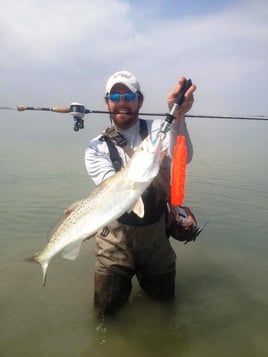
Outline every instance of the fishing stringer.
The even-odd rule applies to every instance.
[[[170,193],[170,200],[172,205],[177,206],[182,205],[184,197],[184,191],[186,171],[187,155],[186,139],[183,133],[183,118],[180,123],[180,134],[177,138],[177,142],[175,145],[173,155],[171,172]],[[174,118],[177,110],[182,104],[184,102],[185,96],[186,91],[191,87],[192,83],[191,79],[187,79],[184,84],[170,112],[167,116],[165,121],[160,131],[160,135],[165,134]]]
[[[184,135],[180,135],[177,137],[177,141],[174,148],[172,163],[171,176],[171,187],[170,198],[172,206],[179,206],[183,204],[184,197],[185,183],[186,171],[187,155],[187,151],[186,140]]]

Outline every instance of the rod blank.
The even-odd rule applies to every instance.
[[[190,118],[194,118],[215,119],[219,119],[242,120],[253,120],[268,121],[268,116],[263,115],[253,116],[248,116],[226,115],[198,115],[186,114],[185,117]],[[71,109],[70,106],[60,107],[36,107],[21,105],[17,105],[17,107],[13,108],[5,106],[0,106],[0,110],[11,110],[24,111],[28,110],[35,111],[50,111],[60,113],[71,113]],[[85,109],[85,114],[93,113],[94,114],[113,114],[107,111],[93,110]],[[139,113],[139,115],[144,116],[166,116],[168,113]]]

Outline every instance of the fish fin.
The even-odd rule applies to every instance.
[[[43,286],[47,285],[46,284],[47,273],[48,263],[45,263],[41,264],[43,275]]]
[[[64,210],[64,214],[68,216],[71,213],[84,201],[82,200],[78,200],[80,201],[77,201],[73,203],[67,208]]]
[[[80,241],[70,244],[62,250],[61,254],[63,258],[71,260],[75,260],[79,254],[82,241]]]
[[[138,217],[143,218],[144,216],[144,205],[143,201],[141,197],[139,197],[134,206],[132,209],[132,210]]]
[[[42,268],[43,278],[43,286],[47,285],[46,284],[47,271],[48,265],[49,262],[45,261],[41,261],[38,254],[37,254],[33,256],[25,259],[24,261],[28,262],[32,262],[40,264],[41,268]]]

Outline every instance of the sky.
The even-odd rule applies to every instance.
[[[1,7],[0,20],[0,106],[14,107],[18,104],[33,106],[63,106],[75,102],[83,103],[91,110],[105,110],[103,98],[106,81],[111,74],[119,70],[128,70],[136,75],[140,82],[145,99],[143,111],[167,112],[166,98],[169,92],[176,84],[179,77],[184,76],[191,79],[197,86],[192,114],[209,115],[268,115],[268,0],[190,0],[186,1],[152,0],[45,0],[0,0]]]

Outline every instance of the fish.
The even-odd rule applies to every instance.
[[[42,250],[31,257],[25,260],[28,261],[39,263],[42,269],[43,279],[43,287],[46,283],[47,271],[51,259],[60,252],[65,259],[75,260],[79,254],[81,245],[85,240],[94,236],[96,232],[108,225],[127,212],[133,212],[142,218],[144,214],[144,207],[141,196],[146,189],[157,175],[159,171],[161,160],[161,141],[160,137],[152,138],[148,135],[137,148],[125,167],[118,172],[108,178],[93,189],[88,197],[77,202],[73,206],[74,208],[57,227],[52,234],[46,246]]]

